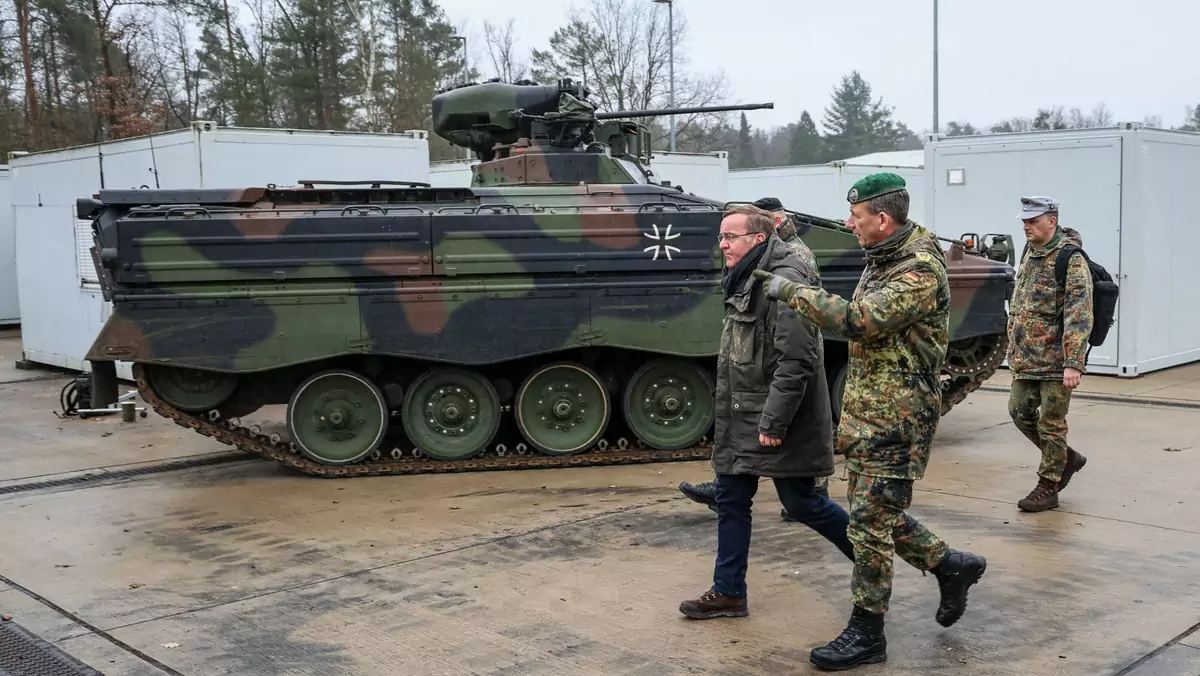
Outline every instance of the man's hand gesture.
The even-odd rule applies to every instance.
[[[786,301],[790,300],[794,293],[801,285],[785,278],[762,270],[754,270],[752,273],[754,277],[763,280],[763,284],[765,292],[768,298]]]

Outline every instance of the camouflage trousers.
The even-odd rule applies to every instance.
[[[1055,483],[1061,481],[1068,457],[1066,416],[1068,412],[1071,394],[1061,380],[1040,380],[1014,379],[1010,390],[1009,413],[1016,427],[1041,450],[1041,462],[1037,473],[1039,477]]]
[[[913,481],[866,476],[851,471],[848,475],[849,525],[846,533],[854,548],[854,569],[852,581],[852,601],[854,605],[870,612],[880,614],[887,612],[891,595],[893,572],[893,554],[922,571],[928,571],[937,566],[947,554],[948,548],[943,540],[904,511],[911,505]]]
[[[824,477],[817,477],[814,479],[815,483],[815,489],[828,491],[828,485],[829,477],[822,476]]]

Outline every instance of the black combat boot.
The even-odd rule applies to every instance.
[[[1087,462],[1087,458],[1068,446],[1068,455],[1065,467],[1060,481],[1057,487],[1057,491],[1060,492],[1066,488],[1071,478],[1075,473],[1083,468]]]
[[[959,620],[967,608],[968,594],[969,587],[977,583],[986,570],[987,564],[984,557],[961,551],[950,549],[946,557],[931,571],[938,580],[941,598],[935,618],[938,623],[945,627],[949,627]]]
[[[694,485],[687,482],[681,482],[678,488],[685,496],[694,501],[708,506],[713,512],[717,512],[716,499],[716,491],[717,489],[715,481],[709,481]]]
[[[819,668],[837,671],[850,669],[860,665],[885,662],[887,658],[886,651],[887,644],[884,632],[884,614],[875,614],[855,606],[848,625],[838,637],[825,646],[813,649],[810,654],[810,662]]]

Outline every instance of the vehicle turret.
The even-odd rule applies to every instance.
[[[524,80],[509,84],[496,80],[465,85],[440,93],[432,101],[434,133],[455,145],[472,150],[482,161],[473,168],[472,186],[567,185],[582,183],[628,184],[649,182],[646,167],[650,154],[650,132],[647,126],[623,120],[668,115],[764,109],[774,108],[772,103],[597,112],[586,88],[566,78],[553,85],[541,85]]]

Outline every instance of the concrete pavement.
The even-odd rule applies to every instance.
[[[0,610],[105,674],[812,674],[807,651],[837,636],[848,614],[850,567],[831,546],[802,525],[783,522],[769,483],[760,489],[749,571],[750,618],[693,622],[677,613],[679,601],[699,595],[711,582],[716,517],[676,492],[677,482],[709,479],[707,463],[332,480],[304,477],[257,460],[0,494],[6,546],[0,549]],[[1090,459],[1051,513],[1023,514],[1014,505],[1036,482],[1037,451],[1009,423],[1003,392],[978,392],[943,420],[927,479],[918,483],[912,512],[953,545],[986,555],[990,566],[962,622],[947,630],[934,623],[937,583],[898,561],[892,611],[888,614],[889,663],[855,671],[864,674],[1200,675],[1200,581],[1200,502],[1194,487],[1200,468],[1200,410],[1081,399],[1072,402],[1070,439]],[[58,420],[52,413],[64,379],[0,385],[0,487],[151,461],[193,457],[230,450],[153,415],[139,422]],[[838,475],[830,489],[843,506],[845,484]]]

